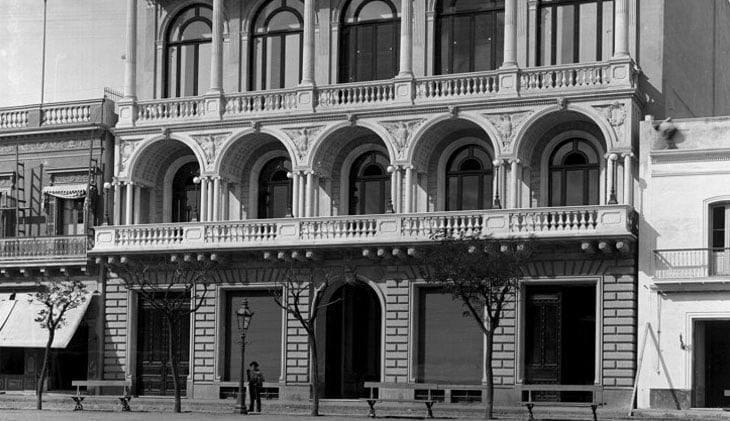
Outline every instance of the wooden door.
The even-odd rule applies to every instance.
[[[526,325],[525,382],[530,384],[541,383],[556,384],[560,383],[561,361],[561,352],[562,293],[558,291],[531,291],[528,288],[526,315]]]

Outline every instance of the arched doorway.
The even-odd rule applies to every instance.
[[[323,397],[339,399],[364,397],[363,381],[380,381],[381,341],[381,305],[377,295],[367,284],[360,282],[345,283],[334,291],[326,302],[323,330],[320,342],[324,352],[320,361],[320,368],[325,374],[319,377],[324,380],[323,389]]]

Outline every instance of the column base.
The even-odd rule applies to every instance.
[[[395,97],[394,100],[396,103],[409,104],[413,104],[415,96],[415,80],[412,74],[411,75],[405,76],[398,75],[394,80]]]
[[[608,62],[610,69],[609,71],[610,83],[613,86],[637,87],[637,85],[639,70],[629,55],[625,57],[617,57],[611,58]]]
[[[225,111],[225,99],[222,92],[209,92],[204,95],[205,111],[204,120],[221,120]]]
[[[509,96],[514,97],[519,96],[519,70],[518,66],[510,67],[503,66],[500,70],[500,73],[498,77],[499,81],[498,83],[499,88],[497,96]]]
[[[304,82],[298,86],[297,93],[296,92],[297,98],[296,109],[307,112],[314,112],[315,110],[317,97],[316,96],[316,87],[314,83],[308,84]]]
[[[117,127],[134,127],[137,119],[137,111],[136,98],[124,98],[116,103],[118,116]]]

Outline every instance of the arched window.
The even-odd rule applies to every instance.
[[[284,88],[295,86],[301,82],[303,26],[303,4],[301,0],[272,0],[259,9],[254,20],[252,49],[251,56],[251,85],[253,90],[262,90]]]
[[[504,0],[441,0],[437,5],[435,74],[445,74],[491,70],[498,68],[503,62],[504,12]]]
[[[492,194],[492,165],[490,157],[484,149],[475,145],[468,145],[457,150],[450,158],[447,165],[447,191],[446,210],[464,210],[487,209],[491,208]]]
[[[710,245],[712,257],[710,272],[711,276],[730,274],[730,202],[714,203],[710,207]]]
[[[594,147],[587,141],[582,139],[571,139],[563,142],[553,151],[549,163],[549,206],[568,206],[595,205],[599,204],[600,182],[599,174],[600,169],[598,154]]]
[[[386,209],[387,193],[389,189],[390,176],[387,172],[387,168],[389,164],[386,156],[379,152],[368,152],[357,159],[353,165],[350,172],[350,214],[354,215],[359,214],[378,214],[385,213]]]
[[[286,217],[291,214],[292,184],[287,175],[291,170],[291,161],[286,158],[275,158],[267,163],[263,168],[259,177],[259,191],[258,214],[258,218],[281,218]]]
[[[188,222],[198,220],[199,216],[199,206],[200,200],[199,185],[194,182],[194,178],[199,175],[199,166],[197,162],[191,162],[184,165],[178,170],[173,179],[172,200],[173,205],[172,216],[172,222]]]
[[[165,79],[163,96],[168,97],[175,97],[194,96],[203,94],[208,90],[210,82],[210,68],[212,25],[212,9],[205,5],[192,5],[182,10],[174,19],[167,32],[165,52]]]
[[[607,60],[612,56],[614,32],[614,0],[541,0],[538,5],[538,28],[537,32],[538,58],[537,66],[548,65],[554,65]]]
[[[393,4],[387,0],[351,0],[348,4],[343,15],[340,54],[340,65],[339,78],[341,83],[388,79],[392,78],[397,74],[399,61],[399,42],[400,20]]]

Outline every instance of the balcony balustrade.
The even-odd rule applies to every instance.
[[[698,278],[704,278],[724,276],[730,276],[730,249],[691,248],[689,249],[672,249],[654,250],[654,257],[655,279],[685,279],[690,280]]]
[[[0,267],[56,266],[75,265],[85,264],[87,260],[87,236],[82,235],[74,236],[32,237],[0,239]]]
[[[137,101],[135,119],[128,121],[122,118],[117,127],[133,125],[139,126],[210,119],[232,120],[253,117],[260,118],[299,114],[306,115],[315,112],[344,112],[370,110],[382,107],[397,107],[455,103],[460,104],[470,100],[481,101],[498,96],[503,99],[512,96],[516,99],[540,98],[546,95],[592,93],[599,89],[632,89],[636,87],[636,67],[631,59],[620,61],[587,63],[519,69],[501,69],[494,71],[419,77],[413,81],[397,79],[284,89],[227,94],[221,106],[222,112],[206,115],[206,100],[204,96]],[[517,75],[508,90],[500,86],[500,77]],[[23,115],[7,115],[8,125],[23,119]],[[125,115],[121,107],[131,107],[131,104],[120,104],[119,116]]]
[[[87,100],[79,101],[17,107],[0,108],[0,132],[12,130],[31,128],[59,127],[75,125],[82,125],[94,123],[113,124],[113,109],[104,110],[106,106],[103,100]]]
[[[635,237],[636,223],[633,208],[623,205],[468,211],[350,216],[183,223],[96,227],[94,248],[89,253],[102,254],[202,251],[247,250],[281,248],[306,248],[354,246],[407,246],[434,243],[434,234],[441,233],[448,235],[475,234],[497,238],[530,238],[552,240],[630,238]]]

